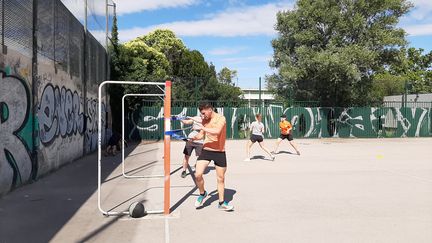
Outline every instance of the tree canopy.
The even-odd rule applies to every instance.
[[[118,37],[113,25],[113,39],[117,40],[116,44],[113,43],[111,59],[111,68],[113,76],[118,80],[149,81],[162,81],[168,79],[173,79],[173,91],[172,96],[174,100],[191,101],[210,100],[239,101],[241,93],[240,89],[231,85],[231,81],[237,71],[226,68],[222,70],[224,76],[227,69],[230,74],[226,79],[219,81],[213,64],[208,64],[203,56],[199,51],[188,49],[183,42],[171,30],[156,30],[145,35],[136,38],[123,44],[118,44]],[[159,91],[156,87],[127,85],[122,88],[111,90],[111,94],[116,94],[116,97],[125,93],[154,93]],[[139,98],[129,99],[134,103],[139,103]]]
[[[237,71],[235,70],[230,70],[229,68],[225,67],[218,72],[217,77],[219,81],[220,82],[224,84],[233,85],[233,86],[235,85],[235,81],[234,80],[237,76]]]
[[[401,48],[393,63],[386,68],[383,72],[376,75],[374,77],[370,100],[375,104],[382,102],[384,96],[396,95],[403,94],[404,92],[420,94],[423,93],[432,93],[432,51],[423,55],[424,49],[408,48]]]
[[[298,100],[318,100],[324,106],[335,106],[366,105],[370,100],[370,96],[364,95],[372,91],[374,78],[386,72],[386,67],[393,64],[400,53],[400,49],[406,45],[405,34],[404,30],[396,27],[400,17],[409,11],[411,4],[404,0],[383,1],[379,0],[297,0],[297,6],[292,10],[278,12],[276,28],[279,36],[271,42],[275,52],[270,65],[279,72],[267,78],[269,88],[279,96],[285,99],[294,98]]]

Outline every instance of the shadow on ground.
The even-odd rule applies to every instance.
[[[208,197],[205,201],[202,206],[197,209],[201,209],[211,205],[214,202],[216,202],[216,206],[219,201],[219,196],[217,190],[214,190],[208,194]],[[231,202],[233,200],[235,193],[236,195],[236,190],[225,188],[224,200],[227,202]]]
[[[0,198],[0,242],[49,242],[75,214],[82,206],[97,190],[97,151],[87,156],[64,166],[58,170],[40,179],[35,183],[21,187]],[[118,153],[115,157],[102,157],[102,180],[104,181],[112,172],[116,168],[121,164],[121,153]],[[113,217],[110,221],[96,231],[89,234],[90,238],[103,230],[119,219],[119,217]],[[125,152],[129,154],[139,145],[137,144],[131,144]],[[136,168],[129,172],[138,171],[144,169],[146,165],[142,168]]]
[[[282,150],[274,154],[284,154],[297,155],[297,153],[293,153],[288,151],[284,151]]]

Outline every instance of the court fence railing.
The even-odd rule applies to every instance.
[[[251,105],[247,102],[233,102],[211,101],[216,111],[224,115],[227,123],[227,139],[245,139],[250,137],[250,124],[254,121],[257,113],[262,114],[262,121],[265,127],[264,138],[278,138],[280,134],[279,125],[281,115],[285,114],[293,127],[292,132],[294,138],[373,138],[396,137],[432,137],[432,102],[391,102],[386,102],[377,107],[320,107],[317,102],[305,102],[297,101],[288,106],[281,102],[268,102],[257,105]],[[159,139],[163,137],[162,124],[160,117],[162,113],[159,101],[144,101],[138,106],[133,106],[135,110],[129,110],[127,116],[127,132],[129,139],[141,139],[146,140]],[[172,103],[172,114],[183,116],[194,116],[199,115],[198,108],[199,103],[191,101],[174,101]],[[172,121],[172,129],[180,129],[184,127],[180,121]]]

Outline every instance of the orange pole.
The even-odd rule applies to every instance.
[[[170,155],[170,135],[164,135],[164,179],[165,177],[164,184],[164,215],[168,215],[170,212]],[[166,83],[165,88],[164,111],[164,131],[168,131],[171,130],[171,81],[167,80]]]

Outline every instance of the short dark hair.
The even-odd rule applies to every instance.
[[[213,109],[213,107],[211,103],[207,102],[202,102],[201,104],[200,102],[199,109],[201,111],[204,109]]]
[[[279,117],[284,118],[288,117],[284,114],[283,114]]]

